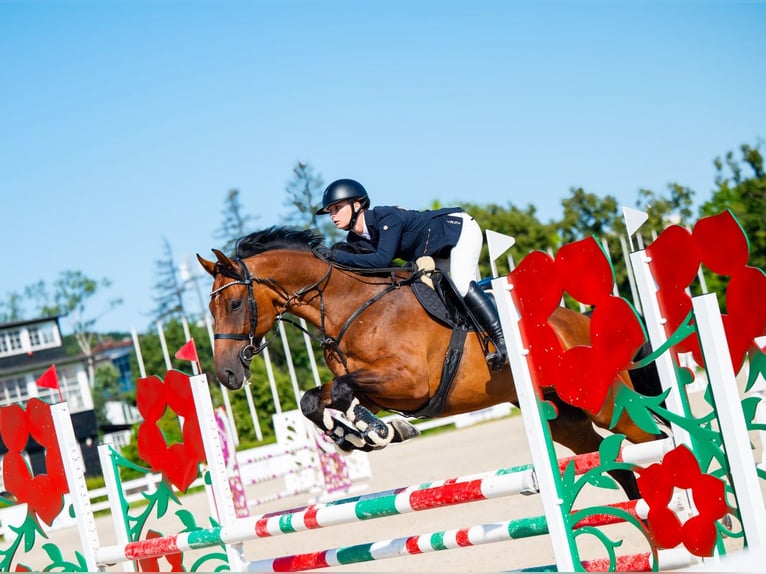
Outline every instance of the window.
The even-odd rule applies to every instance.
[[[28,398],[26,378],[22,377],[18,377],[8,379],[0,380],[0,406],[4,406],[24,401]]]
[[[39,325],[31,326],[28,330],[30,342],[32,348],[50,347],[58,344],[55,327],[53,323],[44,323]]]
[[[30,343],[32,347],[41,346],[41,335],[39,327],[30,327],[28,330],[29,335]]]
[[[21,332],[20,329],[15,329],[7,332],[8,339],[10,344],[10,350],[21,350],[22,348]]]

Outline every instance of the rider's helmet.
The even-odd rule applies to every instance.
[[[331,205],[344,200],[356,200],[360,201],[362,209],[365,209],[371,204],[366,189],[358,182],[351,179],[340,179],[329,184],[323,192],[322,207],[316,211],[316,215],[326,214],[328,209]]]

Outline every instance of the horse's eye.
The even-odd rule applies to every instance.
[[[231,311],[236,311],[240,309],[242,305],[241,300],[233,300],[230,304]]]

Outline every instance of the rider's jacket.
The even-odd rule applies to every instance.
[[[340,264],[353,267],[376,268],[389,266],[396,257],[408,261],[414,261],[420,257],[426,255],[436,258],[447,258],[458,240],[462,229],[462,218],[453,216],[463,210],[458,207],[443,208],[438,210],[416,211],[387,206],[379,206],[362,212],[370,238],[367,239],[353,232],[349,232],[346,241],[365,253],[353,253],[336,249],[335,260]]]

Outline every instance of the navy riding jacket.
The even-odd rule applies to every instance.
[[[462,218],[452,215],[462,211],[460,207],[444,208],[438,210],[418,211],[408,210],[396,207],[380,206],[366,210],[363,215],[370,237],[369,241],[353,232],[349,232],[346,241],[372,252],[366,253],[351,253],[340,250],[335,251],[335,260],[342,265],[365,268],[377,268],[389,266],[396,257],[408,261],[414,261],[420,257],[426,255],[436,258],[447,258],[452,248],[456,245],[462,230]]]

